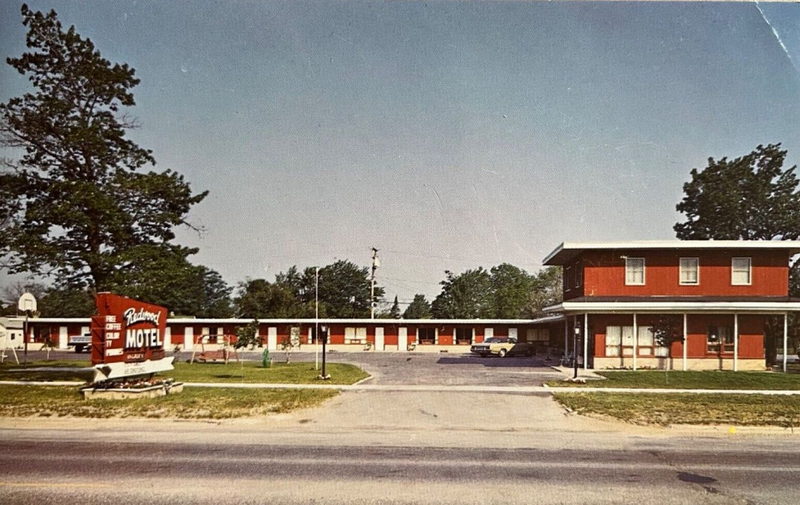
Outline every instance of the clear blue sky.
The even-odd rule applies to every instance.
[[[219,271],[231,285],[247,278],[269,278],[292,265],[324,265],[343,258],[368,266],[371,246],[380,248],[379,284],[386,287],[388,298],[410,299],[416,291],[435,297],[444,272],[508,262],[536,272],[542,258],[563,240],[663,239],[674,237],[675,208],[692,167],[704,168],[707,157],[735,157],[749,152],[760,143],[783,142],[794,165],[800,158],[800,4],[445,2],[361,2],[343,1],[149,2],[29,2],[36,9],[56,8],[62,21],[92,39],[106,58],[132,65],[143,82],[134,90],[138,105],[130,111],[142,123],[132,138],[153,151],[160,169],[172,168],[185,175],[195,189],[212,193],[191,212],[191,221],[206,228],[204,235],[181,231],[178,242],[201,248],[194,261]],[[5,56],[18,55],[25,49],[18,2],[0,0],[0,42]],[[0,101],[24,92],[27,82],[6,65],[0,71]]]

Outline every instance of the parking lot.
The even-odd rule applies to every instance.
[[[349,363],[359,366],[373,376],[364,383],[392,385],[406,384],[429,385],[522,385],[531,386],[540,385],[545,381],[564,378],[558,371],[550,367],[549,362],[555,365],[556,361],[546,362],[544,357],[481,357],[465,354],[399,352],[395,353],[382,352],[332,352],[327,355],[330,362]],[[314,353],[302,352],[291,355],[293,361],[315,361]],[[277,352],[273,354],[275,362],[283,359],[283,353]]]

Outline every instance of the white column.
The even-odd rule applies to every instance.
[[[588,313],[584,315],[584,325],[583,323],[584,328],[583,332],[584,342],[584,354],[583,358],[584,362],[584,370],[588,370],[588,349],[589,351],[588,342],[589,331],[588,322]]]
[[[172,345],[171,338],[171,328],[166,326],[164,338],[164,342],[163,346],[166,351]]]
[[[687,314],[683,314],[683,338],[682,353],[683,367],[683,371],[687,371],[688,367],[687,356],[688,358],[688,318]]]
[[[408,338],[407,327],[399,327],[398,330],[398,351],[404,352],[408,350]]]
[[[268,327],[267,340],[267,349],[270,351],[275,351],[277,348],[277,327]]]
[[[734,312],[734,326],[733,330],[734,334],[734,349],[733,370],[738,371],[739,342],[738,319],[738,314]]]
[[[384,327],[375,327],[375,351],[384,351]]]
[[[184,350],[188,351],[193,349],[194,337],[193,326],[189,326],[185,327],[184,332]]]
[[[636,371],[637,369],[638,341],[638,330],[637,315],[635,312],[633,315],[633,370]]]
[[[782,366],[783,372],[787,372],[787,366],[788,344],[788,313],[784,313],[784,320],[783,343],[783,361]]]
[[[59,326],[58,349],[68,349],[68,328],[65,326]]]

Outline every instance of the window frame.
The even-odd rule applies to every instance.
[[[752,257],[731,257],[731,286],[748,286],[752,285]],[[745,260],[747,263],[747,281],[745,282],[737,281],[736,276],[737,270],[735,262]],[[738,272],[741,273],[741,268]]]
[[[642,286],[646,285],[646,261],[644,257],[625,257],[625,286]],[[632,275],[629,275],[629,273],[634,273],[632,264],[634,261],[641,262],[641,282],[638,282],[631,280]]]
[[[694,286],[700,285],[700,262],[699,257],[679,257],[679,285]],[[693,282],[684,280],[684,271],[689,270],[684,268],[684,263],[689,261],[694,261],[694,267],[695,279]]]

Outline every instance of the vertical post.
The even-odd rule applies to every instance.
[[[788,344],[788,313],[784,313],[783,343],[783,361],[782,366],[783,372],[787,372]]]
[[[683,367],[683,371],[687,371],[688,367],[687,359],[688,355],[688,316],[684,312],[683,317],[683,334],[682,353]]]
[[[322,368],[321,375],[318,377],[323,380],[327,380],[331,378],[326,372],[326,347],[328,336],[329,331],[327,325],[323,325],[321,328],[322,348]]]
[[[373,253],[372,258],[371,281],[370,311],[370,318],[374,320],[375,314],[375,275],[376,269],[380,266],[380,262],[377,256],[378,249],[373,247],[372,250]]]
[[[734,347],[733,370],[738,371],[739,342],[738,319],[738,314],[734,312],[734,329],[733,327]]]
[[[636,371],[637,369],[638,344],[638,329],[637,314],[633,312],[633,358],[632,362],[633,370]]]
[[[568,320],[565,316],[564,323],[564,348],[563,359],[566,360],[569,354],[569,329]]]
[[[589,330],[588,319],[588,313],[584,314],[583,334],[584,352],[583,356],[584,364],[584,370],[588,370],[588,352],[589,354],[588,341]]]
[[[319,369],[319,301],[318,297],[319,279],[319,268],[318,265],[315,269],[315,341],[315,370]]]
[[[29,311],[25,310],[25,319],[23,325],[24,350],[24,363],[27,364],[28,362],[28,342],[29,338],[28,331],[28,317]]]
[[[576,315],[573,321],[574,326],[573,347],[573,371],[574,373],[573,378],[577,378],[578,374],[578,358],[577,354],[578,346],[578,342],[581,330],[579,324],[578,320]]]

